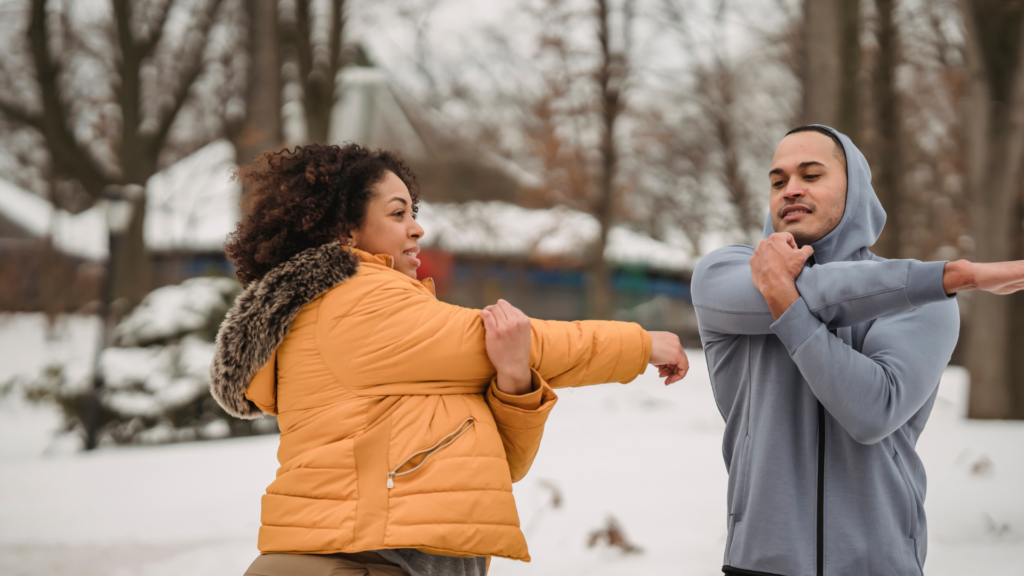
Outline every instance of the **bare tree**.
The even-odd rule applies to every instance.
[[[249,56],[247,82],[246,111],[244,120],[234,131],[233,137],[239,162],[248,162],[264,152],[280,147],[283,141],[281,121],[281,94],[282,88],[280,75],[281,61],[278,27],[278,0],[251,0],[246,3],[248,22],[247,51]]]
[[[874,252],[882,257],[896,258],[900,257],[901,223],[903,218],[901,200],[904,168],[902,160],[904,146],[901,140],[903,125],[900,95],[896,86],[896,70],[900,60],[899,51],[899,36],[896,14],[897,6],[895,0],[876,0],[877,16],[877,49],[872,78],[875,138],[872,144],[875,166],[873,182],[875,190],[889,217],[878,241],[873,247]]]
[[[331,122],[331,115],[340,92],[339,73],[344,64],[342,49],[345,29],[347,0],[330,0],[326,2],[315,2],[311,0],[292,0],[288,3],[282,2],[280,30],[284,61],[292,72],[285,80],[299,88],[305,140],[309,142],[324,143],[328,141]]]
[[[859,0],[804,0],[804,16],[801,53],[801,77],[804,89],[801,124],[817,123],[831,126],[855,138],[860,126],[860,5]]]
[[[1021,177],[1024,160],[1024,5],[1008,0],[961,0],[966,33],[968,80],[964,124],[966,135],[968,164],[967,185],[970,192],[976,260],[1001,261],[1021,257]],[[978,294],[970,300],[970,328],[967,346],[967,364],[971,374],[970,416],[976,418],[1005,418],[1024,415],[1024,400],[1020,384],[1019,362],[1012,361],[1021,338],[1015,334],[1024,330],[1011,314],[1017,303],[1015,299]]]
[[[46,182],[52,181],[51,198],[67,207],[79,210],[102,197],[111,186],[144,185],[150,176],[166,165],[224,133],[226,123],[237,114],[237,65],[232,48],[241,36],[235,27],[237,2],[229,0],[168,0],[161,2],[111,0],[105,16],[89,22],[74,22],[68,4],[32,0],[24,17],[24,27],[21,45],[24,60],[9,57],[0,66],[10,81],[0,88],[0,111],[8,127],[27,128],[35,134],[43,153],[32,157],[44,165]],[[138,197],[124,240],[111,247],[112,295],[137,303],[148,290],[151,276],[149,258],[143,239],[146,199]]]
[[[616,179],[619,168],[619,156],[617,148],[616,133],[623,111],[623,95],[629,72],[628,53],[633,14],[632,0],[625,0],[621,28],[622,46],[617,49],[612,44],[612,15],[608,0],[595,0],[595,7],[600,60],[595,75],[599,90],[599,100],[601,123],[601,162],[596,193],[592,210],[600,225],[599,237],[589,267],[590,280],[588,286],[592,318],[607,319],[611,317],[610,282],[609,268],[605,256],[609,231],[618,212],[616,189]]]

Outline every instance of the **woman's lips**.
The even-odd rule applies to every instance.
[[[421,264],[420,260],[414,256],[406,253],[402,253],[405,257],[413,266],[418,268]]]

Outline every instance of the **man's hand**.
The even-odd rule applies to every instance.
[[[668,332],[649,331],[652,342],[650,364],[659,367],[659,377],[667,378],[664,384],[668,385],[683,379],[689,368],[688,359],[682,347],[678,335]]]
[[[503,392],[513,395],[522,395],[532,391],[532,382],[529,363],[530,358],[531,330],[530,319],[522,312],[504,300],[499,299],[496,305],[489,306],[480,311],[486,332],[485,342],[488,355],[497,372],[497,387]]]
[[[788,233],[776,233],[761,241],[750,261],[753,283],[762,294],[768,304],[774,319],[778,320],[785,312],[800,296],[795,283],[807,260],[814,253],[811,246],[798,247],[794,237]]]
[[[999,295],[1010,294],[1024,289],[1024,261],[1013,261],[993,263],[973,263],[966,260],[959,260],[945,264],[943,279],[943,286],[947,295],[970,290],[980,290]]]

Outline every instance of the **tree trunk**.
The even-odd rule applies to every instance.
[[[895,84],[895,74],[899,59],[899,36],[895,18],[896,0],[876,0],[878,15],[878,28],[877,33],[878,51],[872,77],[876,132],[874,147],[875,172],[873,180],[874,188],[888,216],[886,224],[878,241],[872,248],[873,252],[886,258],[899,258],[901,237],[902,153],[901,141],[902,120],[900,99]]]
[[[252,0],[247,3],[249,22],[248,48],[250,60],[245,118],[233,136],[238,163],[248,163],[266,151],[277,150],[282,144],[280,59],[277,28],[277,0]]]
[[[861,128],[861,80],[860,76],[862,53],[860,41],[861,25],[861,0],[839,0],[837,13],[839,33],[838,40],[839,75],[838,84],[839,88],[838,117],[834,127],[856,141],[859,137]]]
[[[836,127],[839,119],[841,65],[838,40],[840,36],[838,0],[805,0],[804,5],[802,60],[803,103],[802,124],[823,124]]]
[[[146,205],[145,194],[141,193],[133,202],[132,218],[127,228],[110,247],[111,252],[109,256],[108,272],[112,272],[111,287],[111,311],[114,316],[114,321],[140,302],[151,289],[154,275],[152,258],[144,242],[144,223],[146,215]]]
[[[618,156],[615,144],[615,130],[620,111],[620,92],[622,76],[621,61],[611,48],[609,7],[607,0],[596,0],[598,23],[598,38],[601,49],[601,62],[597,71],[597,78],[600,91],[600,107],[602,124],[601,145],[601,164],[594,213],[600,225],[599,238],[589,266],[588,288],[591,319],[607,319],[611,317],[610,273],[605,256],[608,232],[613,223],[613,217],[616,206],[614,185],[618,162]]]
[[[305,114],[307,141],[317,143],[328,143],[332,113],[339,90],[337,77],[342,65],[341,52],[344,35],[346,0],[330,0],[331,10],[326,45],[318,45],[313,38],[313,17],[309,0],[297,0],[296,5],[295,27],[287,35],[288,41],[297,54],[303,89],[303,106]]]
[[[803,109],[801,117],[801,124],[822,124],[831,126],[855,139],[860,129],[860,65],[861,59],[860,36],[860,0],[805,0],[801,73],[804,92]]]
[[[1013,247],[1016,238],[1021,165],[1024,160],[1024,41],[1024,10],[1009,1],[987,0],[962,0],[967,42],[968,82],[964,123],[966,133],[968,165],[967,185],[972,203],[972,229],[976,248],[975,259],[984,262],[1009,260],[1017,251]],[[1020,383],[1011,378],[1011,344],[1016,330],[1010,321],[1012,299],[981,293],[972,293],[969,304],[970,329],[966,351],[971,380],[969,415],[973,418],[1012,418],[1015,414],[1015,401]]]

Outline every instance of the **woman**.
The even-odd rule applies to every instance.
[[[431,280],[417,281],[419,242],[425,232],[414,219],[419,199],[414,175],[396,154],[359,147],[311,145],[264,156],[238,173],[250,207],[225,248],[245,289],[221,327],[212,371],[212,394],[229,413],[244,419],[275,413],[281,430],[278,475],[263,498],[258,557],[247,574],[270,576],[289,574],[484,574],[489,556],[529,560],[510,487],[526,474],[537,451],[547,415],[557,398],[550,388],[632,380],[650,363],[659,365],[668,383],[682,378],[688,366],[677,337],[666,333],[648,333],[633,323],[529,321],[505,302],[478,312],[437,301]]]

